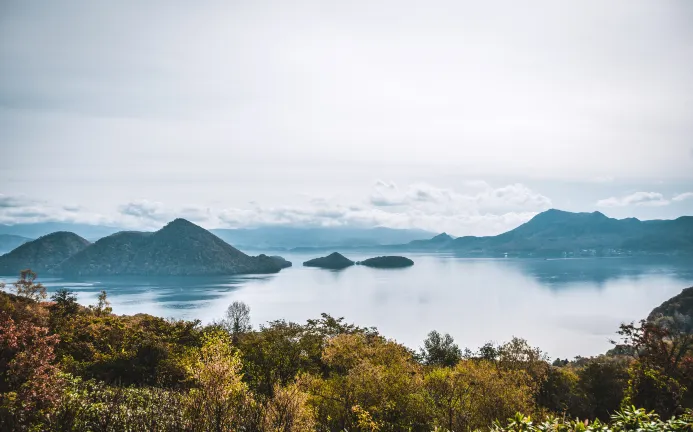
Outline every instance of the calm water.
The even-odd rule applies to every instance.
[[[295,266],[275,275],[213,278],[166,278],[162,279],[120,278],[76,280],[42,279],[50,291],[65,287],[77,292],[80,303],[95,304],[98,291],[106,289],[115,312],[121,314],[148,313],[159,316],[202,320],[208,322],[221,317],[226,307],[235,299],[249,303],[254,326],[277,318],[302,322],[326,312],[362,326],[375,326],[385,335],[414,348],[420,346],[427,333],[433,329],[451,333],[461,346],[475,348],[488,341],[505,341],[514,335],[524,337],[553,356],[568,357],[597,354],[606,350],[620,323],[645,318],[652,308],[693,284],[693,263],[691,259],[642,259],[628,258],[552,260],[506,259],[467,259],[446,255],[408,255],[417,262],[412,268],[397,270],[378,270],[358,266],[336,271],[301,267],[302,262],[317,255],[284,254]],[[352,259],[364,259],[367,255],[349,254]]]

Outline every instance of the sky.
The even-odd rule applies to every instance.
[[[185,217],[208,228],[271,225],[419,228],[456,235],[491,235],[512,229],[546,208],[602,212],[614,218],[670,219],[693,212],[693,2],[624,0],[538,1],[376,0],[118,1],[69,0],[62,2],[6,0],[0,3],[0,224],[52,221],[82,222],[153,229],[176,217]]]

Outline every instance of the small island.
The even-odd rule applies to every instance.
[[[313,259],[307,261],[303,263],[304,266],[309,267],[317,267],[327,269],[334,269],[332,270],[342,269],[354,265],[354,261],[350,260],[339,253],[335,252],[327,256]]]
[[[357,264],[375,268],[399,268],[408,267],[414,265],[414,262],[410,259],[405,257],[399,256],[380,256],[378,257],[370,258],[363,261],[357,263]]]

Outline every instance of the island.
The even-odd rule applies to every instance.
[[[327,269],[331,269],[336,270],[345,268],[353,265],[356,263],[354,261],[350,260],[339,253],[335,252],[327,256],[313,259],[307,261],[303,263],[304,266],[309,267],[317,267]]]
[[[405,257],[399,256],[381,256],[377,257],[371,258],[358,262],[357,264],[369,267],[378,268],[399,268],[408,267],[414,265],[414,262],[410,259]]]

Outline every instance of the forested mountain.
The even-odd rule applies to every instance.
[[[61,231],[46,235],[35,240],[25,243],[4,255],[0,256],[0,275],[13,275],[24,269],[30,268],[35,271],[45,273],[50,273],[54,271],[59,264],[69,257],[88,247],[90,243],[83,238],[73,233]]]
[[[496,236],[482,237],[467,236],[453,239],[446,235],[435,236],[432,240],[415,242],[395,247],[402,250],[429,250],[452,251],[457,253],[478,256],[553,256],[608,256],[649,253],[688,254],[693,252],[693,217],[686,216],[673,220],[663,220],[641,221],[635,218],[619,219],[610,218],[599,212],[587,213],[574,213],[552,209],[539,214],[526,223],[510,231]]]
[[[98,241],[88,248],[66,260],[60,267],[61,273],[80,276],[91,275],[152,275],[156,276],[207,275],[224,275],[248,273],[276,273],[284,266],[273,258],[262,255],[258,257],[249,256],[228,244],[208,231],[184,219],[176,219],[155,233],[123,232],[114,234]]]

